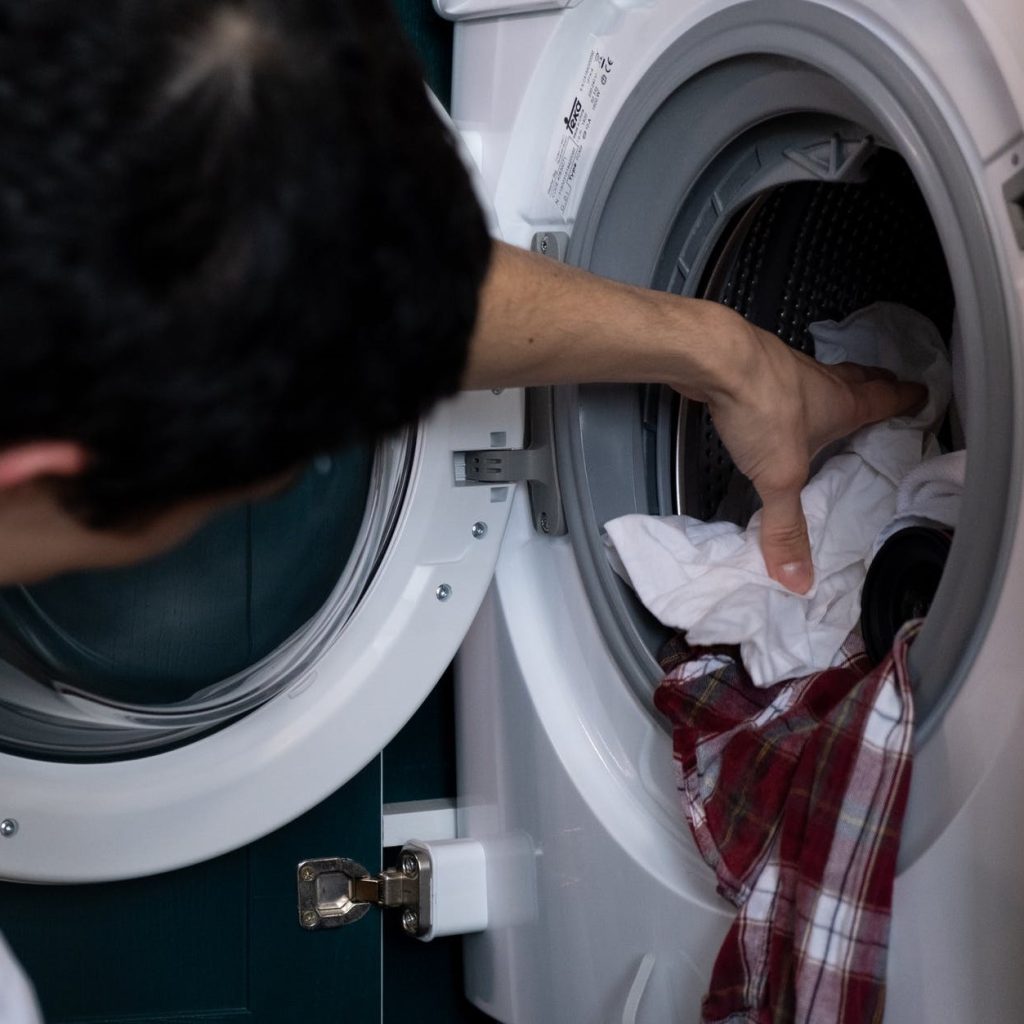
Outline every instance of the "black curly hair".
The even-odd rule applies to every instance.
[[[417,62],[384,0],[0,0],[0,447],[46,438],[79,440],[90,453],[89,469],[61,492],[65,505],[93,526],[124,525],[184,500],[271,478],[321,451],[381,434],[413,420],[458,385],[490,250],[485,225],[450,137],[431,108]]]

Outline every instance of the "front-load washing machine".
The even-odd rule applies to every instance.
[[[374,755],[423,698],[476,619],[460,656],[458,829],[485,851],[488,927],[466,940],[467,994],[496,1019],[512,1022],[695,1020],[709,967],[729,919],[708,871],[691,847],[676,804],[667,732],[649,708],[661,632],[607,569],[599,530],[606,519],[628,511],[712,513],[725,493],[743,492],[704,414],[659,388],[599,387],[460,395],[407,435],[319,460],[283,507],[243,510],[203,532],[188,548],[141,568],[0,594],[0,877],[27,882],[95,881],[146,875],[207,859],[274,829],[331,793]],[[1023,654],[1024,552],[1019,532],[1024,261],[1024,76],[1012,0],[929,3],[438,0],[457,23],[453,111],[506,239],[626,280],[724,301],[801,346],[807,323],[885,297],[921,308],[950,340],[964,376],[948,442],[968,441],[971,456],[963,523],[914,661],[919,723],[914,781],[897,885],[890,973],[890,1021],[1016,1019],[1024,1006],[1024,880],[1019,869],[1024,701],[1015,675]],[[474,480],[474,455],[523,446],[535,448],[529,482]]]
[[[953,348],[958,397],[942,440],[970,451],[962,520],[939,592],[913,655],[916,719],[915,763],[894,899],[886,1021],[900,1023],[1024,1018],[1024,756],[1022,466],[1024,250],[1024,50],[1016,1],[600,0],[437,0],[457,20],[452,113],[479,165],[506,240],[631,283],[725,302],[796,347],[808,347],[807,326],[883,299],[906,303],[930,317]],[[492,913],[487,931],[467,939],[467,992],[477,1004],[505,1023],[693,1021],[731,912],[691,842],[675,792],[668,731],[651,708],[658,647],[667,637],[608,566],[601,526],[627,513],[709,515],[750,503],[704,411],[662,388],[590,385],[529,395],[529,443],[552,456],[532,491],[518,492],[492,587],[459,660],[459,830],[488,845]]]

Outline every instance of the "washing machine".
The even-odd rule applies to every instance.
[[[370,760],[414,711],[458,649],[458,836],[475,850],[476,932],[465,939],[466,995],[500,1022],[693,1021],[730,911],[691,845],[676,798],[668,732],[650,707],[663,632],[608,569],[600,525],[623,512],[715,512],[724,494],[741,488],[704,412],[658,387],[594,387],[461,394],[413,429],[370,448],[328,454],[279,502],[232,512],[178,551],[146,566],[7,591],[0,598],[0,877],[45,884],[141,877],[205,860],[266,834],[325,798]],[[436,0],[439,11],[457,22],[452,112],[503,238],[616,278],[726,302],[800,346],[808,323],[885,297],[923,309],[949,340],[963,377],[947,440],[971,449],[963,523],[914,659],[918,725],[913,785],[895,894],[887,1019],[893,1023],[1018,1018],[1024,1008],[1024,875],[1018,865],[1024,822],[1024,696],[1017,666],[1023,662],[1024,552],[1020,535],[1024,300],[1024,67],[1014,0],[919,2]],[[508,471],[483,481],[475,468],[488,455]],[[529,459],[502,455],[528,446]]]
[[[953,350],[958,399],[942,440],[970,451],[961,527],[912,663],[917,718],[913,778],[895,888],[886,1020],[894,1024],[1024,1018],[1024,681],[1021,677],[1024,556],[1020,531],[1024,266],[1024,50],[1019,2],[579,0],[437,0],[438,8],[457,20],[452,114],[478,161],[505,240],[620,280],[725,303],[804,350],[810,321],[842,317],[878,298],[902,302],[929,315]],[[706,414],[663,388],[591,385],[529,394],[528,442],[550,458],[532,488],[518,491],[491,590],[458,660],[460,833],[490,845],[491,920],[487,930],[466,940],[467,992],[479,1007],[507,1023],[696,1021],[714,958],[732,915],[689,836],[675,788],[668,730],[652,710],[658,651],[666,636],[611,569],[601,534],[605,521],[629,513],[710,515],[747,500]]]

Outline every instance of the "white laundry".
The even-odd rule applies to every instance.
[[[768,576],[759,546],[760,513],[755,513],[746,529],[727,522],[703,522],[690,517],[623,516],[606,524],[607,537],[614,550],[613,560],[645,605],[663,624],[686,631],[691,644],[737,644],[753,683],[763,686],[830,666],[858,619],[860,591],[876,538],[895,515],[897,487],[928,451],[929,433],[941,419],[950,398],[950,364],[940,337],[930,321],[906,307],[880,302],[855,313],[842,322],[821,322],[810,326],[818,359],[828,364],[846,361],[886,368],[901,379],[921,382],[929,388],[929,401],[917,416],[897,418],[856,431],[802,490],[801,499],[807,521],[816,582],[806,596],[793,594]]]
[[[962,500],[966,470],[966,451],[959,450],[928,459],[910,471],[900,484],[897,493],[894,517],[881,531],[874,545],[875,553],[889,537],[900,530],[913,526],[946,527],[955,529],[958,523],[960,507]]]
[[[0,1024],[41,1024],[41,1018],[36,1000],[31,987],[2,936],[0,936]]]

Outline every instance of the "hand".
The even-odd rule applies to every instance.
[[[764,502],[761,544],[769,574],[791,590],[804,594],[813,583],[813,569],[800,496],[813,456],[824,446],[866,424],[904,413],[925,400],[925,388],[896,382],[882,372],[851,365],[826,367],[796,352],[721,304],[638,288],[610,281],[501,243],[496,243],[463,378],[464,388],[487,388],[587,382],[671,383],[686,397],[708,403],[716,426],[737,467],[750,478]]]
[[[926,401],[927,390],[921,385],[896,381],[888,372],[847,363],[826,367],[734,314],[718,387],[709,388],[705,397],[716,428],[737,467],[751,480],[762,500],[761,547],[769,575],[795,593],[806,593],[814,582],[807,528],[799,497],[814,455],[825,446],[867,424],[909,412]]]

